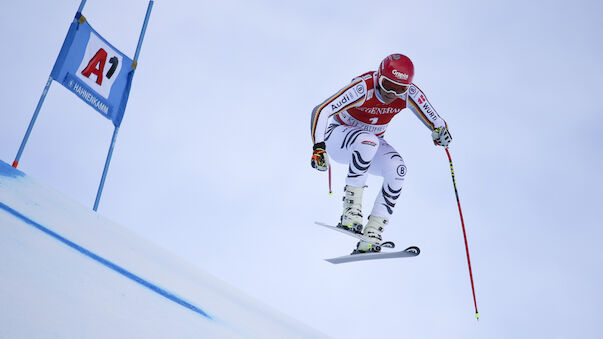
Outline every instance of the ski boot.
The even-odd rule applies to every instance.
[[[378,244],[380,245],[375,245],[371,243],[362,240],[358,242],[357,247],[352,253],[353,254],[365,253],[370,252],[381,252],[381,246],[382,238],[381,234],[389,220],[371,215],[370,215],[363,234],[366,239]]]
[[[336,226],[357,234],[362,234],[363,227],[362,204],[362,196],[364,187],[358,187],[346,185],[344,189],[343,206],[343,213],[340,219],[340,223]]]

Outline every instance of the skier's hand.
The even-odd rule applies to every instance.
[[[316,169],[320,171],[326,171],[329,165],[328,161],[328,157],[325,149],[326,147],[324,142],[319,142],[321,143],[316,143],[313,147],[313,152],[311,160],[311,166]]]
[[[452,138],[449,132],[445,126],[442,127],[438,128],[437,128],[432,131],[432,136],[434,144],[440,146],[447,147],[452,140]]]

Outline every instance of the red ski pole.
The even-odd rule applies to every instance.
[[[479,314],[476,300],[474,284],[473,279],[469,252],[468,245],[464,223],[458,192],[456,184],[453,166],[452,160],[449,152],[447,146],[445,149],[449,160],[452,178],[455,193],[458,206],[463,233],[467,259],[469,272],[474,303],[475,309],[475,314],[478,321],[479,319]]]
[[[329,194],[332,195],[332,191],[331,178],[331,166],[329,163],[328,168],[328,172],[329,188]]]

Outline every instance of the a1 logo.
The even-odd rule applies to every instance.
[[[91,33],[82,61],[75,75],[92,89],[107,99],[108,99],[112,85],[118,76],[122,66],[122,56],[96,35]]]

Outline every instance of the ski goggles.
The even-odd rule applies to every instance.
[[[409,88],[410,84],[403,84],[389,80],[389,79],[383,76],[382,75],[379,79],[379,84],[382,90],[387,93],[396,95],[397,96],[401,96],[406,93],[406,92]]]

